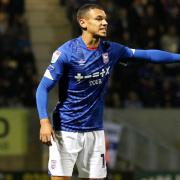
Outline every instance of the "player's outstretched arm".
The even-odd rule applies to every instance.
[[[180,62],[180,54],[172,53],[160,50],[142,50],[136,49],[134,52],[134,53],[133,57],[139,59],[143,59],[143,60],[155,63],[173,63]]]

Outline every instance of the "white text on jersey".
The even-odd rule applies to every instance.
[[[109,73],[110,67],[109,65],[108,67],[104,69],[104,67],[100,72],[96,72],[88,75],[83,76],[81,73],[77,73],[77,75],[73,77],[78,81],[79,82],[84,79],[94,78],[98,77],[102,77],[102,78],[107,75],[109,75],[110,71]]]

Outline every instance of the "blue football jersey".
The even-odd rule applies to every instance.
[[[59,81],[59,100],[53,114],[53,123],[55,130],[74,131],[83,132],[103,129],[103,110],[108,81],[112,71],[113,66],[125,59],[135,58],[155,63],[171,63],[180,61],[180,55],[158,50],[144,50],[132,49],[115,42],[101,40],[97,49],[88,49],[80,36],[78,38],[68,41],[56,50],[53,54],[51,62],[46,71],[38,87],[36,95],[38,112],[39,112],[40,119],[48,118],[47,110],[48,98],[48,91]]]
[[[58,80],[60,93],[59,94],[59,101],[54,111],[53,120],[54,127],[56,130],[75,131],[83,132],[86,131],[99,130],[103,129],[103,110],[108,80],[112,71],[113,67],[118,61],[122,59],[127,58],[133,55],[133,50],[120,44],[101,40],[99,45],[97,49],[88,49],[80,36],[80,37],[69,41],[64,44],[56,50],[53,54],[51,62],[44,75],[45,81],[50,79],[54,85]]]

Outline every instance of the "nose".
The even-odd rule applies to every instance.
[[[105,18],[102,22],[103,25],[108,25],[108,23]]]

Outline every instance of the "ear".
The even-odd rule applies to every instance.
[[[79,23],[82,28],[85,29],[86,29],[87,26],[86,23],[85,19],[79,19]]]

